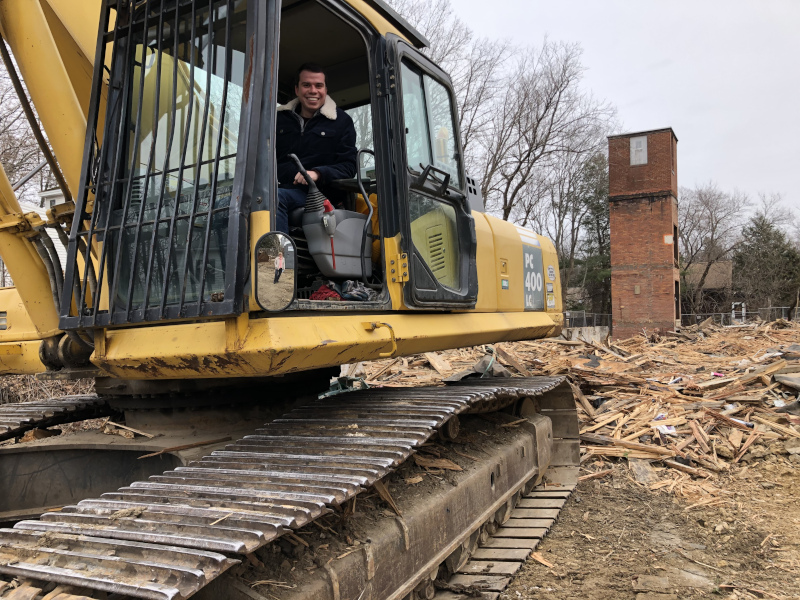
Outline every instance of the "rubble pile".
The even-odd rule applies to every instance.
[[[800,463],[800,324],[780,320],[720,328],[709,321],[660,337],[643,335],[625,340],[599,342],[557,339],[505,343],[346,366],[345,375],[364,376],[368,384],[394,386],[431,385],[465,370],[496,375],[506,369],[515,376],[567,375],[573,389],[580,421],[582,479],[598,479],[618,473],[617,465],[628,464],[627,474],[649,489],[670,491],[686,499],[692,507],[727,504],[726,478],[746,476],[749,463],[765,460],[773,470],[789,469]],[[776,485],[765,480],[762,486]]]
[[[23,402],[34,402],[69,395],[77,395],[90,394],[94,392],[94,380],[90,379],[64,380],[39,380],[33,375],[8,375],[2,377],[0,385],[0,404]]]

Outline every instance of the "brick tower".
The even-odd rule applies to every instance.
[[[680,325],[680,297],[678,257],[677,158],[677,138],[671,128],[609,136],[609,184],[612,285],[612,336],[621,339],[640,334],[644,328],[649,335],[657,328],[663,333]]]

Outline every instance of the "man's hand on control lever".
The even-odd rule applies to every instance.
[[[298,172],[295,177],[294,184],[303,185],[307,185],[307,182],[305,178],[302,174]],[[313,170],[309,170],[308,174],[312,180],[316,181],[320,178],[317,172]]]

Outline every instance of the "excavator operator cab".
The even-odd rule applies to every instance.
[[[364,35],[344,17],[319,2],[289,1],[282,2],[277,81],[277,102],[284,107],[295,98],[296,72],[301,65],[312,62],[324,67],[329,97],[352,118],[355,126],[359,165],[358,173],[351,179],[333,181],[327,187],[336,193],[337,204],[331,214],[324,212],[321,206],[314,212],[312,202],[289,213],[290,234],[297,247],[296,273],[298,284],[298,296],[301,301],[315,297],[314,291],[327,282],[361,281],[367,299],[378,299],[383,288],[380,264],[380,245],[377,207],[374,141],[372,118],[369,49]],[[314,145],[324,150],[335,144],[325,123],[304,134],[312,137]],[[277,193],[269,207],[272,217],[271,229],[275,229]],[[283,132],[278,128],[275,133],[278,139]]]
[[[70,330],[203,317],[225,317],[259,309],[249,304],[254,236],[275,228],[277,193],[275,151],[277,107],[294,97],[294,74],[300,63],[317,62],[326,69],[329,96],[352,117],[356,127],[359,167],[355,178],[334,182],[347,195],[334,237],[305,226],[302,217],[290,215],[299,293],[289,310],[330,308],[331,303],[311,300],[314,281],[358,279],[371,291],[370,300],[350,309],[463,309],[473,307],[477,298],[476,235],[471,210],[481,210],[473,184],[464,173],[454,93],[449,77],[418,51],[426,41],[380,0],[103,0],[79,196],[69,241],[65,280],[71,283],[60,308],[60,328]],[[350,259],[348,268],[330,269],[330,245]],[[389,285],[402,285],[402,306],[390,299]],[[253,218],[266,209],[270,218]]]

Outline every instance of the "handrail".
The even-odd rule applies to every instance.
[[[369,212],[362,233],[362,238],[360,252],[360,257],[362,273],[362,282],[368,286],[366,271],[367,272],[364,256],[367,237],[373,237],[367,233],[372,224],[373,208],[368,195],[364,186],[361,174],[361,155],[365,153],[371,154],[375,159],[375,152],[369,149],[363,148],[358,151],[357,156],[357,164],[356,177],[358,186]]]

